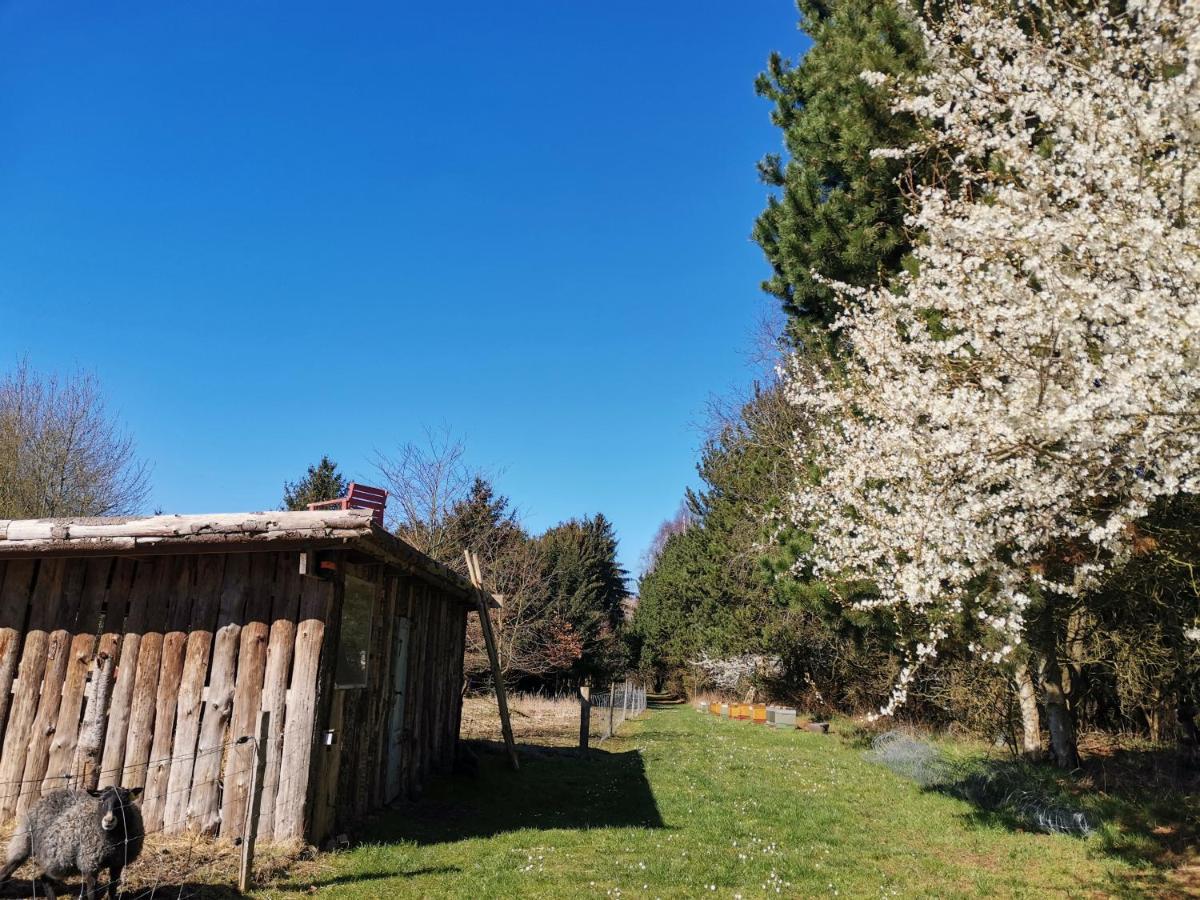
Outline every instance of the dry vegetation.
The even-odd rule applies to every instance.
[[[573,696],[552,696],[530,693],[518,693],[508,695],[514,738],[519,744],[554,747],[574,747],[578,746],[580,715],[579,701]],[[464,698],[461,731],[462,739],[480,741],[500,741],[502,737],[498,708],[493,694],[482,694]],[[600,742],[607,730],[607,711],[594,706],[591,716],[589,732],[592,746]]]
[[[152,834],[147,836],[144,852],[125,872],[122,883],[125,900],[148,900],[152,897],[187,898],[191,900],[212,900],[242,896],[236,891],[241,849],[228,842],[193,834],[174,835]],[[315,853],[312,848],[298,842],[259,845],[256,850],[253,884],[263,887],[268,896],[276,890],[291,889],[317,881],[332,868],[332,856]],[[32,866],[27,864],[19,870],[13,880],[0,886],[0,898],[29,897]],[[11,830],[11,824],[2,832],[6,834]]]
[[[535,694],[518,693],[508,696],[514,737],[518,743],[548,746],[578,746],[580,713],[578,701],[572,697],[554,697]],[[463,706],[461,733],[463,739],[493,741],[501,740],[501,729],[498,710],[494,694],[466,697]],[[592,733],[595,738],[599,735],[598,725],[593,724]]]

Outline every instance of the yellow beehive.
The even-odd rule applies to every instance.
[[[755,704],[752,708],[752,720],[754,724],[766,724],[767,720],[767,709],[765,704]]]

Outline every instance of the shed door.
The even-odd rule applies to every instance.
[[[404,757],[404,721],[411,625],[411,619],[401,617],[396,625],[393,652],[391,709],[389,723],[386,792],[388,802],[396,799],[402,791],[402,765]]]

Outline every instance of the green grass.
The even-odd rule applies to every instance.
[[[836,736],[777,731],[703,715],[688,707],[654,710],[583,760],[561,753],[524,757],[520,774],[507,771],[500,756],[486,755],[478,778],[443,779],[418,803],[364,823],[363,845],[331,857],[316,876],[262,892],[262,897],[298,896],[312,892],[327,898],[416,897],[512,898],[812,896],[894,897],[1163,895],[1171,888],[1164,876],[1106,830],[1086,839],[1028,833],[942,793],[924,790],[863,759],[862,752]]]

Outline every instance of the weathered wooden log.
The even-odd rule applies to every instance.
[[[199,558],[176,714],[175,738],[163,815],[165,831],[172,832],[186,828],[192,782],[203,709],[203,698],[219,611],[226,556],[213,556]]]
[[[129,725],[120,783],[127,787],[145,787],[154,733],[154,723],[158,705],[158,685],[161,669],[166,626],[171,609],[171,597],[180,589],[179,581],[184,570],[185,558],[173,557],[163,560],[157,571],[153,591],[147,605],[146,625],[139,644],[129,717]]]
[[[149,609],[154,599],[156,579],[159,569],[166,566],[168,560],[139,561],[132,582],[124,635],[122,639],[109,713],[99,782],[101,787],[121,783],[133,700],[140,645],[148,624]]]
[[[113,564],[112,558],[100,558],[87,561],[79,613],[71,640],[58,718],[50,748],[50,755],[42,788],[43,792],[64,786],[78,775],[75,763],[81,716],[89,673],[93,669],[97,638],[96,634]]]
[[[96,790],[99,785],[102,749],[108,708],[112,693],[115,658],[102,650],[96,657],[91,689],[76,751],[75,763],[73,767],[79,787],[84,790]]]
[[[216,634],[214,639],[209,684],[202,708],[200,729],[188,807],[188,829],[214,835],[220,827],[220,793],[218,784],[223,760],[222,750],[233,709],[239,645],[246,600],[249,593],[249,555],[232,553],[226,560],[223,576]]]
[[[87,562],[80,560],[69,560],[66,564],[59,596],[50,598],[51,608],[48,613],[49,633],[46,644],[46,657],[37,705],[29,742],[25,749],[25,764],[22,776],[23,782],[16,809],[18,815],[22,814],[40,798],[59,712],[70,655],[72,632],[80,608]],[[64,778],[58,786],[65,784]]]
[[[274,582],[278,560],[275,554],[256,554],[250,559],[249,584],[237,658],[237,672],[228,740],[254,735],[261,704]],[[221,806],[221,836],[230,840],[241,836],[249,788],[250,774],[246,767],[244,754],[226,754],[223,782],[224,791]]]
[[[312,753],[316,739],[317,687],[324,636],[334,605],[333,583],[305,578],[296,637],[293,668],[286,706],[286,717],[280,779],[277,793],[273,835],[276,840],[304,837],[305,831]]]
[[[155,831],[163,828],[169,778],[174,751],[175,723],[193,600],[194,583],[198,558],[181,558],[181,565],[170,596],[166,628],[164,633],[157,682],[150,756],[141,807],[146,828]]]
[[[14,560],[7,563],[4,573],[3,584],[0,588],[0,731],[6,728],[12,695],[12,687],[23,641],[26,618],[38,564],[32,560]]]
[[[299,575],[298,554],[279,554],[279,564],[276,570],[277,588],[273,597],[269,617],[270,623],[266,649],[261,707],[271,713],[265,753],[267,777],[263,785],[258,836],[263,841],[271,840],[274,833],[274,817],[279,784],[284,728],[286,717],[286,700],[290,670],[293,657],[303,578]]]
[[[41,693],[41,685],[46,666],[51,627],[62,597],[67,563],[63,561],[52,561],[40,566],[33,592],[29,625],[21,652],[17,678],[0,763],[0,821],[15,814],[24,773],[28,748],[33,736],[33,728]]]

